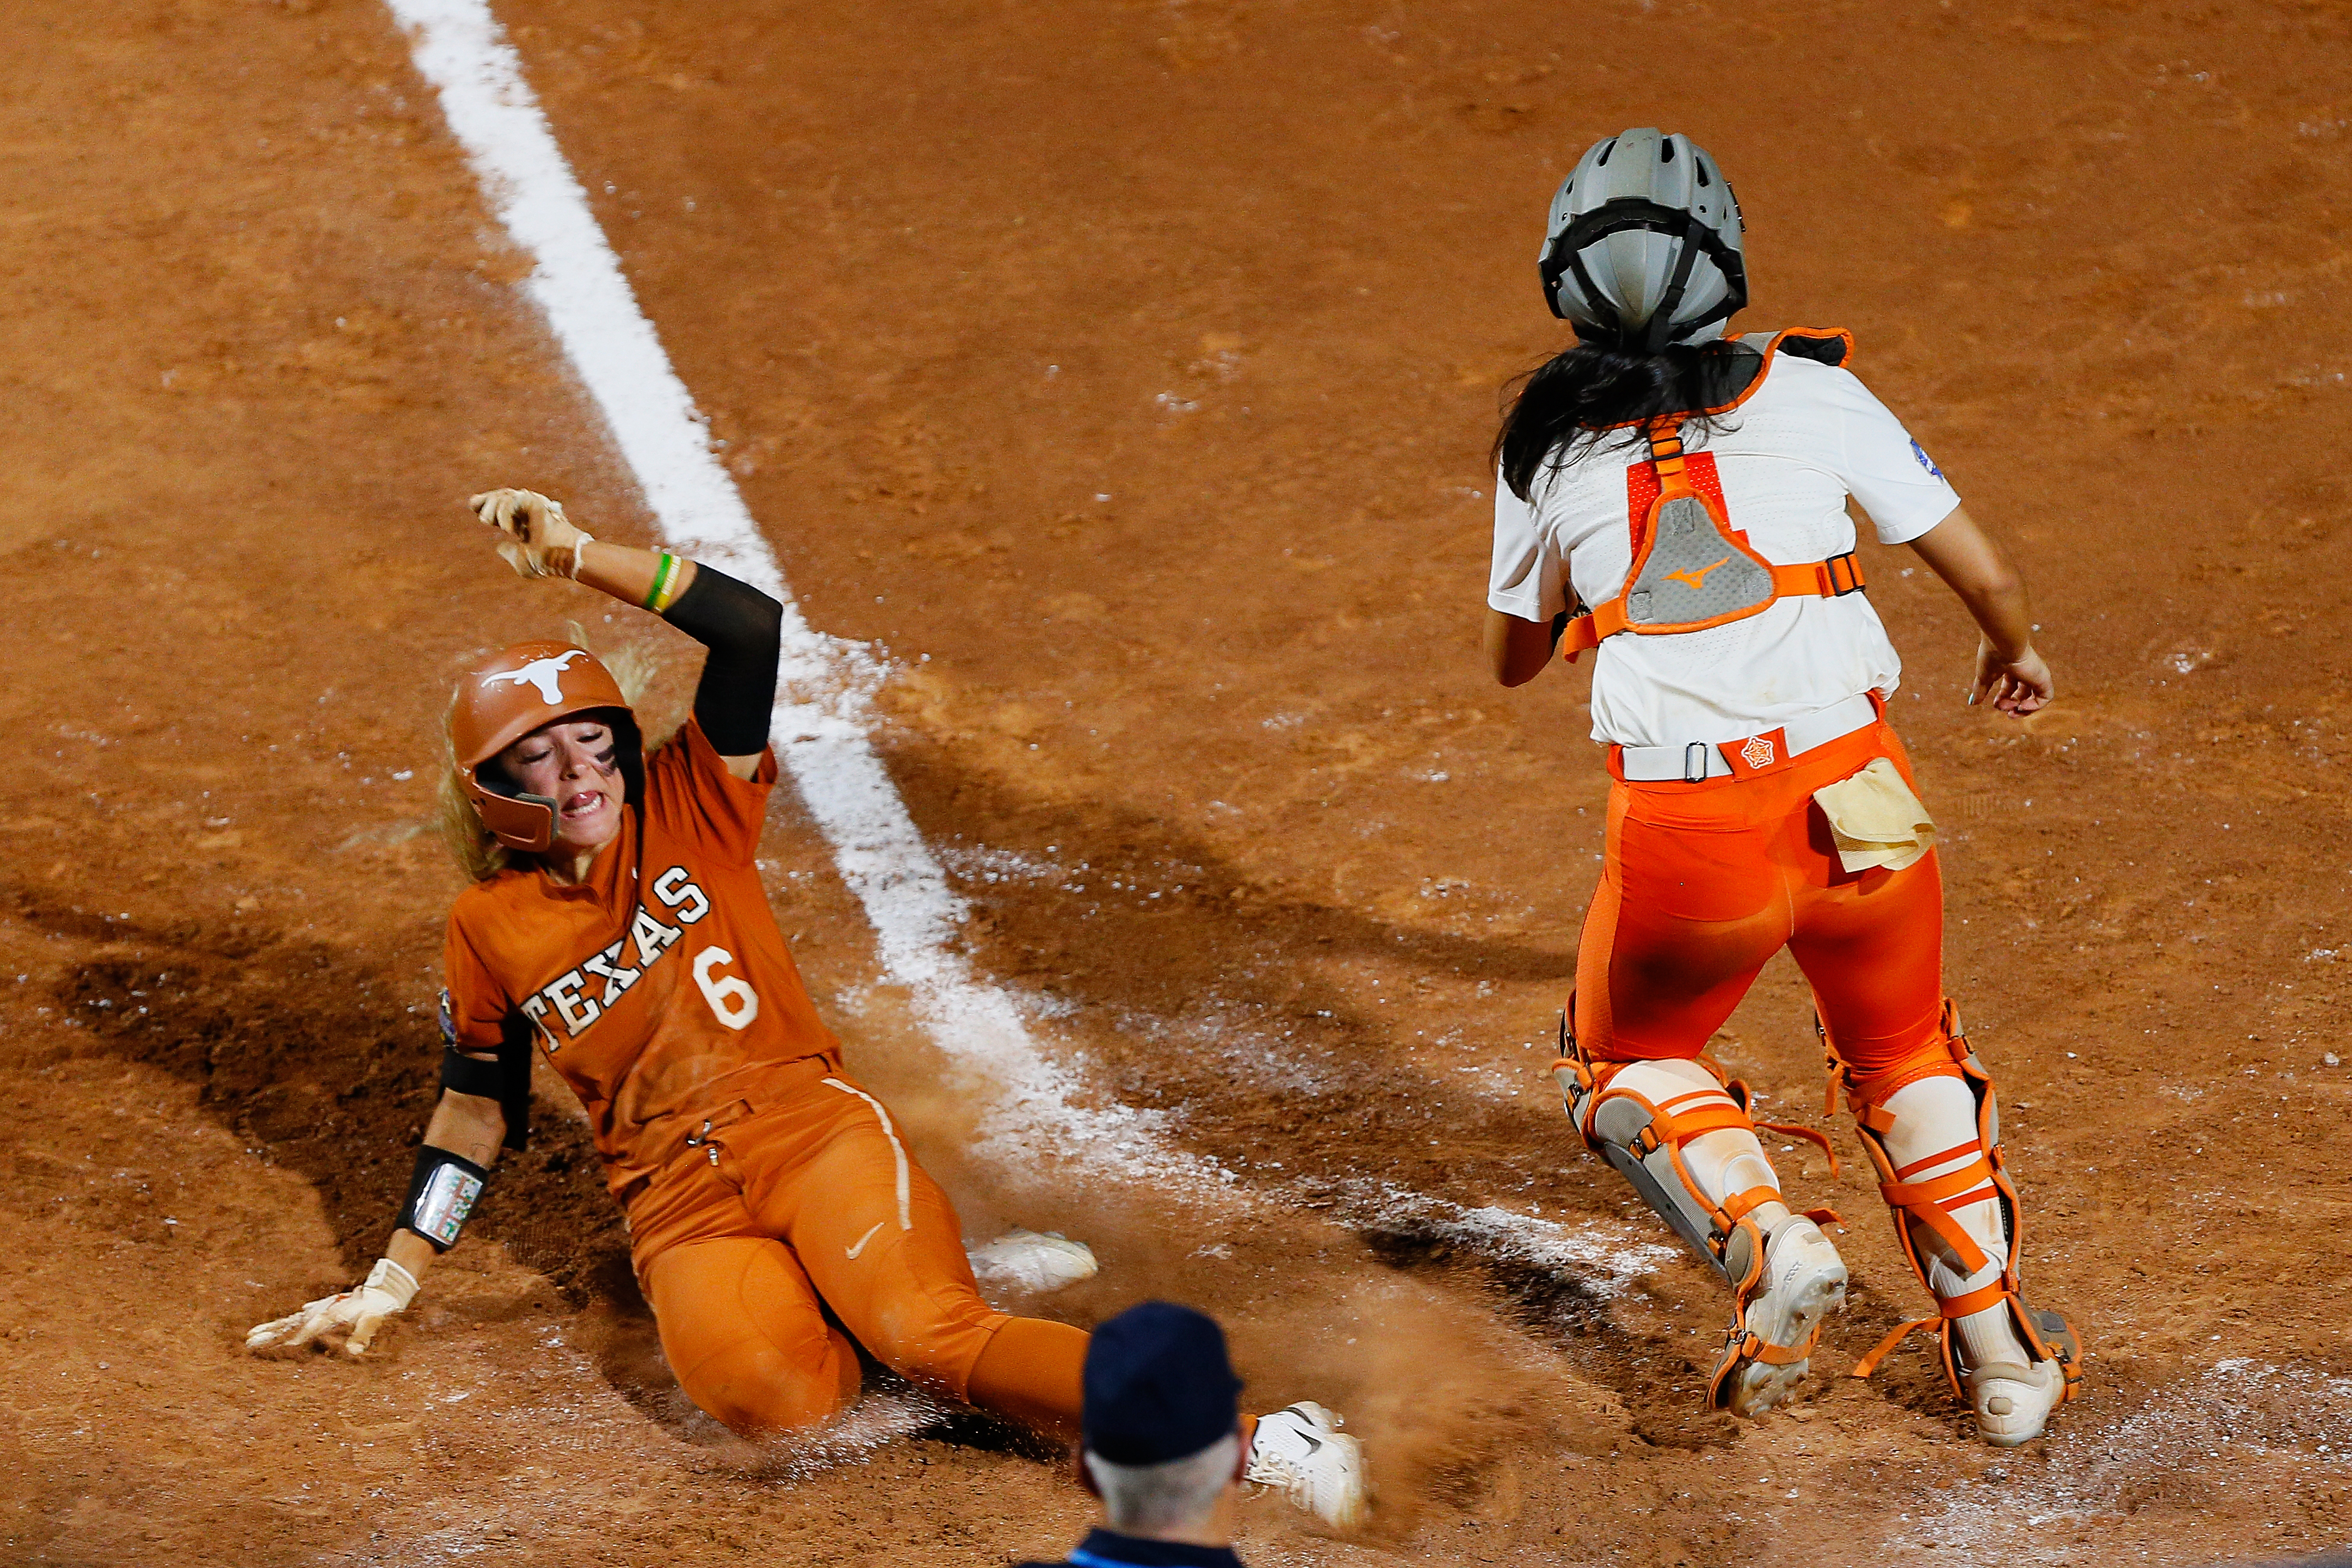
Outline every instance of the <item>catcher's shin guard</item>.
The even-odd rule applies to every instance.
[[[1709,1388],[1711,1404],[1759,1414],[1801,1380],[1827,1311],[1842,1300],[1845,1270],[1817,1226],[1837,1219],[1830,1210],[1791,1216],[1755,1132],[1759,1125],[1816,1142],[1836,1161],[1826,1138],[1808,1128],[1753,1121],[1747,1089],[1705,1058],[1594,1063],[1578,1045],[1565,1014],[1561,1028],[1562,1057],[1553,1068],[1570,1118],[1590,1149],[1604,1157],[1734,1292],[1735,1319]],[[1691,1144],[1722,1131],[1740,1134],[1746,1147],[1700,1159]],[[1751,1304],[1774,1289],[1790,1298],[1751,1314]],[[1769,1237],[1756,1216],[1760,1210],[1773,1224]]]
[[[2045,1373],[2053,1362],[2063,1381],[2056,1404],[2076,1397],[2081,1375],[2082,1347],[2074,1329],[2061,1313],[2031,1306],[2019,1294],[2018,1261],[2022,1240],[2018,1195],[2003,1167],[1997,1095],[1992,1081],[1961,1032],[1955,1005],[1947,999],[1942,1022],[1944,1044],[1973,1105],[1973,1128],[1964,1111],[1952,1127],[1924,1140],[1930,1152],[1898,1162],[1894,1144],[1911,1153],[1922,1140],[1896,1135],[1899,1118],[1890,1104],[1927,1079],[1949,1076],[1915,1072],[1860,1080],[1823,1035],[1832,1073],[1832,1094],[1842,1081],[1864,1145],[1874,1163],[1904,1254],[1937,1300],[1937,1316],[1903,1323],[1856,1365],[1852,1375],[1866,1378],[1903,1339],[1916,1330],[1934,1329],[1947,1375],[1957,1396],[1972,1400],[1972,1373]],[[2000,1410],[1979,1409],[1979,1425],[1991,1442],[2021,1441],[2038,1434],[2038,1426],[2020,1436],[2002,1431],[2009,1394],[1993,1398]],[[1994,1357],[1967,1342],[2011,1336],[2033,1366],[2009,1367],[2011,1352]],[[1989,1246],[1958,1214],[1988,1204],[1999,1232]],[[2001,1312],[1990,1320],[1977,1317],[1996,1308]]]

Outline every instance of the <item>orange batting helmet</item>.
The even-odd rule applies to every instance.
[[[599,711],[611,713],[618,761],[626,781],[626,799],[633,804],[643,798],[643,763],[640,733],[627,700],[609,670],[587,649],[562,641],[534,641],[512,647],[481,662],[459,679],[450,712],[449,731],[453,758],[465,790],[490,832],[509,848],[537,852],[552,847],[557,818],[554,799],[521,793],[492,768],[485,779],[483,766],[526,734],[559,721]]]

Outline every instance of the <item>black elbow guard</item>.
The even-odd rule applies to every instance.
[[[409,1192],[401,1210],[398,1224],[424,1237],[439,1253],[447,1251],[455,1243],[486,1184],[488,1169],[450,1152],[428,1144],[418,1148]]]
[[[507,1097],[510,1074],[507,1065],[499,1058],[482,1059],[461,1051],[455,1045],[446,1047],[439,1083],[445,1090],[481,1098],[503,1100]]]
[[[672,626],[704,643],[709,650],[694,700],[694,715],[715,750],[721,756],[752,755],[766,747],[772,722],[781,646],[782,605],[772,597],[711,567],[698,563],[693,584],[663,616]]]
[[[509,1017],[496,1058],[486,1061],[459,1049],[449,993],[445,988],[440,994],[440,1026],[445,1047],[438,1084],[445,1090],[499,1101],[505,1122],[503,1147],[520,1151],[528,1146],[531,1065],[531,1025],[520,1013]]]

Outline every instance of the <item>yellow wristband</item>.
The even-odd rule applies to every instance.
[[[679,558],[664,551],[660,555],[655,579],[643,606],[657,615],[666,613],[673,602],[676,584],[681,574]]]

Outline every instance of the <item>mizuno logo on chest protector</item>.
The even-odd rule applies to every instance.
[[[1726,556],[1694,572],[1687,570],[1677,570],[1665,574],[1669,578],[1685,583],[1695,592],[1703,590],[1705,577],[1710,573],[1729,562],[1731,557]]]

